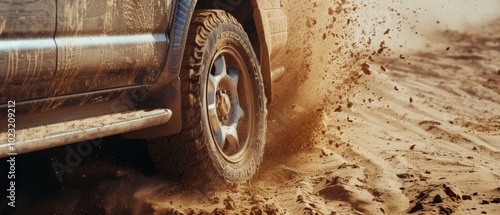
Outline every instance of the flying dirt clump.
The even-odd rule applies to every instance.
[[[362,72],[363,70],[364,74],[369,75],[373,74],[372,73],[370,69],[370,66],[368,64],[364,63],[360,66],[362,67]]]

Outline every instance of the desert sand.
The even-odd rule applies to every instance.
[[[489,12],[478,8],[469,8],[467,16],[477,15],[472,24],[464,21],[451,22],[425,13],[440,13],[424,7],[401,5],[387,1],[362,3],[291,0],[283,3],[290,21],[288,45],[272,63],[285,66],[287,73],[278,84],[268,115],[268,132],[266,152],[259,174],[250,182],[216,189],[208,187],[187,188],[153,177],[145,176],[130,169],[106,168],[119,179],[99,181],[89,192],[83,189],[67,188],[53,200],[41,201],[55,206],[60,214],[77,213],[74,206],[92,192],[92,198],[106,214],[409,214],[500,214],[500,19],[491,16],[498,4],[491,5]],[[61,205],[61,199],[70,200]]]

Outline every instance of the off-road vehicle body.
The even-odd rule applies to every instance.
[[[262,158],[266,120],[266,104],[272,99],[272,81],[284,72],[279,66],[272,67],[270,62],[287,41],[287,22],[279,0],[87,0],[3,0],[0,4],[0,158],[121,133],[126,138],[148,139],[151,156],[158,168],[171,177],[180,178],[185,174],[234,182],[245,181],[254,174]]]

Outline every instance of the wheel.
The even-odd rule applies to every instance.
[[[247,35],[236,19],[226,12],[218,10],[200,10],[195,12],[189,32],[182,64],[181,80],[182,106],[182,115],[183,123],[181,132],[176,135],[151,140],[149,146],[152,158],[158,170],[170,179],[187,181],[191,182],[224,181],[234,183],[247,181],[255,174],[262,159],[264,151],[266,122],[266,101],[262,76],[258,65],[258,61]]]

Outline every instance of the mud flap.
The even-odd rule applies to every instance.
[[[165,124],[160,125],[141,130],[131,132],[122,134],[123,138],[134,139],[150,139],[167,136],[179,133],[181,130],[182,125],[180,85],[180,78],[176,78],[161,90],[156,93],[145,103],[142,106],[142,108],[152,108],[160,106],[167,108],[172,111],[172,115],[169,121]]]

